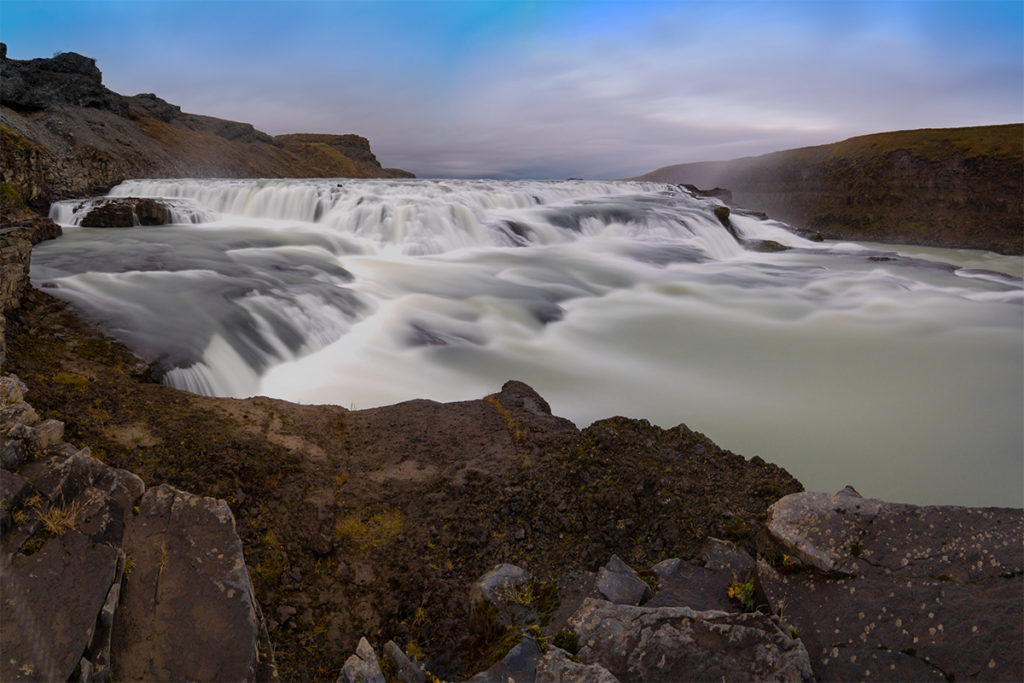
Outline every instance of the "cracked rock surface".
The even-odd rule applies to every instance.
[[[800,493],[781,498],[769,511],[768,529],[790,556],[829,574],[805,571],[793,563],[774,568],[764,561],[758,563],[758,580],[773,613],[782,613],[786,622],[797,629],[809,652],[817,680],[943,680],[1021,680],[1024,673],[1022,658],[1024,611],[1024,578],[1021,540],[1024,536],[1024,511],[1018,509],[916,506],[865,499],[849,487],[835,495]]]

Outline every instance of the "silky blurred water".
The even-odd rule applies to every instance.
[[[730,233],[713,215],[718,203],[663,184],[517,181],[341,181],[170,180],[125,182],[110,194],[174,198],[177,225],[154,228],[92,229],[73,227],[84,211],[75,201],[55,205],[51,215],[68,227],[63,238],[35,247],[32,274],[34,283],[67,300],[167,372],[166,382],[200,393],[237,396],[261,394],[295,401],[365,408],[415,398],[462,401],[494,392],[508,379],[524,380],[544,395],[555,412],[582,425],[617,413],[670,427],[683,422],[729,449],[784,465],[810,489],[833,491],[851,483],[864,495],[921,504],[1022,505],[1024,501],[1024,304],[1020,258],[970,251],[808,242],[779,224],[732,212]],[[789,245],[788,251],[766,254],[751,248],[758,239]]]

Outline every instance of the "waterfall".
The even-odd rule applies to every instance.
[[[355,180],[351,179],[271,180],[126,180],[109,197],[152,197],[175,207],[176,225],[109,230],[73,227],[96,200],[58,202],[51,213],[68,228],[61,239],[39,245],[33,253],[32,281],[80,310],[164,373],[164,381],[193,392],[241,397],[261,394],[301,402],[367,407],[410,399],[461,400],[489,394],[509,378],[527,381],[549,400],[556,412],[583,424],[615,413],[643,417],[668,427],[684,421],[732,450],[779,462],[811,488],[837,489],[850,482],[867,495],[921,503],[1022,504],[1019,416],[1024,409],[1024,302],[1020,259],[974,252],[810,242],[780,223],[732,210],[727,228],[715,214],[722,202],[661,183],[559,181]],[[766,254],[755,247],[768,239],[786,249]]]

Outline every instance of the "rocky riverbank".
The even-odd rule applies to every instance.
[[[783,151],[728,161],[681,164],[657,169],[636,179],[691,184],[703,187],[723,186],[732,192],[730,201],[739,207],[767,213],[772,217],[829,239],[872,241],[946,247],[984,249],[1007,254],[1024,254],[1024,123],[998,126],[900,131],[862,136],[831,144]]]
[[[4,192],[17,191],[25,203],[44,212],[54,200],[102,194],[124,179],[146,177],[344,177],[375,178],[412,177],[409,172],[381,167],[366,138],[356,135],[324,135],[304,134],[269,136],[249,124],[186,113],[153,94],[123,96],[106,88],[94,60],[68,51],[46,59],[8,60],[6,45],[0,44],[0,181]]]
[[[515,381],[485,399],[448,404],[419,401],[355,412],[335,406],[303,406],[262,398],[239,400],[196,396],[153,383],[147,366],[25,280],[31,242],[53,231],[40,221],[3,230],[1,288],[7,318],[3,421],[3,631],[3,679],[136,677],[149,679],[280,678],[287,680],[424,680],[427,671],[444,678],[488,680],[869,679],[1004,680],[1021,678],[1024,510],[898,506],[861,498],[853,491],[809,495],[780,467],[731,453],[682,425],[666,431],[639,420],[611,417],[582,430],[551,413],[544,399]],[[37,635],[40,614],[61,625],[59,637]]]
[[[863,499],[856,492],[808,493],[781,467],[726,451],[684,425],[668,430],[617,416],[581,429],[556,415],[533,389],[513,380],[483,399],[444,404],[423,400],[359,411],[258,398],[241,400],[196,396],[158,384],[151,368],[27,280],[31,246],[61,234],[57,226],[27,209],[60,197],[100,193],[127,175],[337,175],[344,171],[388,174],[357,136],[266,136],[246,125],[187,114],[151,95],[125,98],[104,88],[93,61],[73,54],[26,62],[5,59],[0,112],[4,183],[0,193],[0,648],[2,680],[275,680],[425,680],[428,673],[448,679],[543,681],[681,680],[1022,679],[1023,510],[904,506]],[[110,206],[133,224],[159,210],[136,203]]]

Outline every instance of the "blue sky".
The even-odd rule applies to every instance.
[[[538,1],[533,2],[400,0],[331,1],[105,0],[0,0],[0,35],[13,59],[28,59],[70,50],[96,58],[108,87],[124,94],[153,92],[187,111],[249,122],[272,134],[295,132],[358,133],[367,136],[383,165],[405,168],[421,176],[626,177],[674,163],[745,156],[887,130],[1005,123],[1024,120],[1024,2],[923,0],[895,2],[805,0],[800,2]]]

